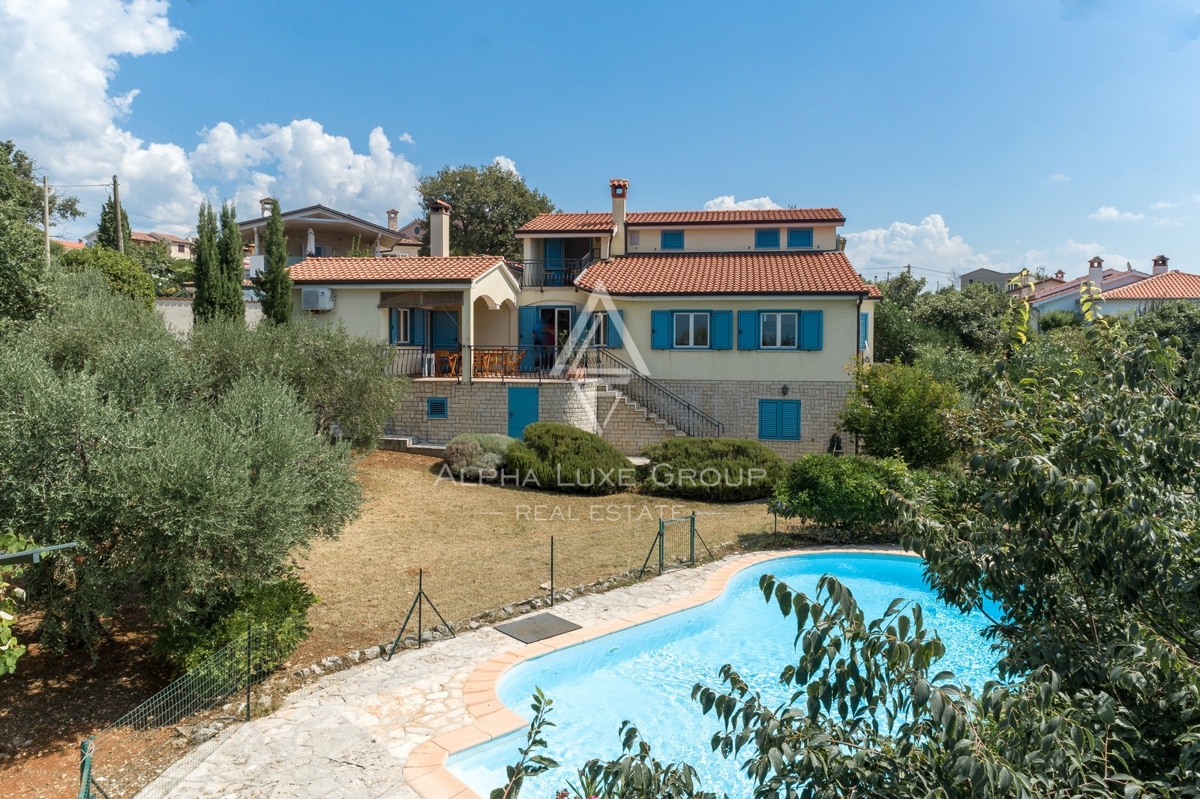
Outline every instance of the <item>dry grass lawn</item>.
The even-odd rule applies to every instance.
[[[555,536],[555,587],[561,590],[642,566],[657,531],[659,517],[684,516],[695,510],[699,534],[712,549],[770,530],[773,522],[763,503],[725,505],[623,494],[606,497],[588,497],[489,485],[463,485],[438,478],[438,458],[376,451],[361,463],[361,476],[368,499],[363,516],[336,541],[320,541],[301,557],[302,578],[322,600],[309,614],[314,631],[293,662],[305,662],[388,640],[395,635],[416,593],[418,569],[425,569],[425,591],[449,621],[462,620],[502,605],[548,593],[541,586],[549,581],[550,536]],[[667,558],[687,555],[686,523],[668,527]]]

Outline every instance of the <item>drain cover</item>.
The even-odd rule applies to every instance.
[[[495,625],[495,629],[520,641],[527,644],[536,642],[572,631],[580,629],[578,625],[549,613],[545,613],[501,624]]]

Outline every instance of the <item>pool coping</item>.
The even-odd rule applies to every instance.
[[[489,659],[474,669],[463,686],[463,698],[468,713],[475,721],[453,731],[436,736],[415,747],[403,766],[404,781],[423,799],[482,799],[454,775],[446,766],[449,756],[528,727],[528,721],[507,706],[499,699],[496,689],[500,678],[509,670],[520,663],[703,605],[721,596],[732,578],[744,569],[772,560],[807,554],[878,554],[920,557],[914,553],[898,549],[837,547],[751,553],[730,559],[710,574],[700,589],[685,597],[634,613],[627,613],[614,619],[510,650]]]

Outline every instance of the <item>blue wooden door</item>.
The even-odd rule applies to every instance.
[[[565,286],[564,278],[563,240],[556,238],[548,238],[544,240],[545,253],[544,286]]]
[[[523,434],[526,426],[538,421],[538,387],[520,387],[510,386],[508,390],[508,435],[514,438],[523,439]]]

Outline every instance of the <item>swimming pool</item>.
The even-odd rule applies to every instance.
[[[920,559],[899,555],[847,553],[813,553],[775,559],[748,567],[733,577],[720,597],[704,605],[521,663],[505,674],[496,687],[500,700],[529,720],[529,699],[536,686],[554,701],[547,753],[563,766],[525,784],[521,799],[551,799],[590,757],[615,758],[621,753],[617,730],[624,719],[633,721],[661,761],[687,761],[697,769],[705,789],[736,796],[749,795],[751,784],[737,769],[744,756],[727,760],[712,752],[707,742],[721,727],[712,715],[704,716],[689,696],[697,680],[719,689],[719,668],[731,662],[747,682],[775,701],[784,701],[789,691],[778,684],[778,674],[794,657],[795,617],[784,618],[775,603],[767,604],[757,586],[760,576],[770,573],[813,597],[819,576],[831,572],[852,590],[867,619],[882,615],[893,598],[906,597],[922,604],[927,628],[937,629],[948,650],[938,669],[949,669],[965,682],[978,688],[993,675],[996,658],[980,633],[986,621],[980,616],[966,616],[941,604],[923,582]],[[482,797],[505,783],[505,767],[516,760],[525,729],[449,756],[445,767]]]

